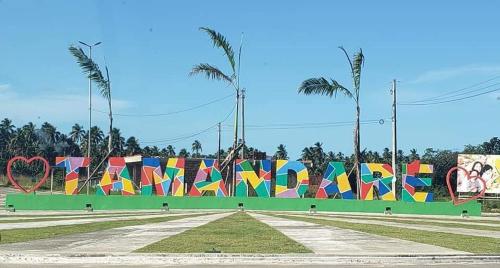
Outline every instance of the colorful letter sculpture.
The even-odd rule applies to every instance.
[[[302,196],[307,191],[309,182],[309,178],[307,169],[303,163],[298,161],[276,160],[276,181],[275,196],[281,198],[298,198]],[[287,188],[288,182],[288,173],[289,169],[297,173],[297,183],[295,187],[291,188]]]
[[[89,157],[56,157],[55,164],[56,167],[64,167],[66,172],[65,179],[65,195],[74,195],[78,194],[79,168],[84,167],[88,167],[90,163]]]
[[[184,196],[184,180],[185,162],[185,158],[169,158],[166,167],[163,179],[166,183],[167,181],[169,186],[172,181],[172,196]],[[165,193],[165,189],[168,193],[168,187],[162,183],[161,186],[164,193]],[[160,183],[156,185],[157,193],[159,192]]]
[[[423,177],[423,178],[416,176],[419,174],[433,174],[433,165],[425,164],[420,164],[420,160],[416,160],[408,164],[402,164],[402,200],[408,202],[431,202],[433,199],[433,193],[425,192],[417,192],[415,187],[424,186],[431,186],[432,182],[432,178],[428,177]]]
[[[270,197],[271,173],[271,160],[259,160],[259,175],[257,175],[252,166],[249,160],[236,159],[236,196],[240,197],[244,197],[248,196],[248,183],[254,188],[257,196],[260,197]]]
[[[221,174],[218,168],[218,161],[210,159],[202,159],[198,171],[192,186],[189,192],[189,196],[199,196],[203,195],[207,192],[213,192],[215,196],[220,197],[227,197],[227,191]]]
[[[153,191],[153,183],[156,187],[156,195],[167,195],[170,185],[170,181],[163,181],[159,158],[143,158],[143,165],[141,171],[141,195],[152,195]],[[167,191],[162,191],[166,187]]]
[[[323,176],[321,183],[316,193],[316,198],[321,199],[328,198],[328,196],[334,193],[340,193],[343,200],[344,199],[352,199],[354,198],[352,190],[349,182],[348,177],[345,171],[344,163],[340,162],[329,162],[327,169]],[[335,177],[338,180],[335,183]]]
[[[161,170],[160,162],[159,158],[143,158],[143,164],[141,174],[141,195],[153,195],[153,183],[155,187],[156,195],[163,196],[169,195],[171,185],[172,187],[172,196],[184,196],[184,176],[185,158],[169,158],[167,162],[163,176]]]
[[[393,170],[391,166],[387,164],[369,163],[361,163],[361,200],[373,200],[374,190],[373,191],[374,186],[378,189],[379,197],[382,201],[383,200],[395,201],[395,189],[392,189],[392,182],[394,178]],[[380,178],[374,178],[374,172],[378,172],[382,174]]]
[[[97,195],[109,195],[111,190],[116,191],[120,190],[123,195],[134,195],[135,191],[133,185],[124,157],[110,157],[108,161],[108,165],[99,184],[98,184],[96,192]]]

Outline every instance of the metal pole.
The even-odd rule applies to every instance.
[[[91,138],[92,118],[92,83],[91,79],[92,71],[90,71],[89,76],[89,106],[89,121],[88,142],[88,148],[87,156],[90,162],[91,152]],[[91,62],[92,60],[92,47],[101,44],[101,42],[96,42],[95,44],[91,45],[81,41],[79,41],[79,43],[89,48],[89,58]],[[91,166],[89,162],[89,166],[87,168],[87,181],[90,180],[90,174]],[[87,190],[87,195],[88,193],[88,188]]]
[[[393,98],[392,111],[392,160],[392,164],[394,175],[394,179],[392,183],[392,189],[394,192],[396,187],[397,171],[398,170],[397,163],[397,113],[396,108],[397,104],[396,89],[396,81],[397,80],[393,79],[392,84],[392,90],[391,90]]]
[[[89,123],[88,142],[88,150],[87,157],[89,158],[89,162],[90,161],[91,153],[91,138],[92,118],[92,109],[91,111],[92,105],[92,95],[91,97],[92,92],[91,73],[89,75]],[[90,180],[90,162],[89,164],[87,168],[87,179]],[[92,62],[92,46],[89,46],[89,57]],[[88,195],[88,191],[87,189],[87,193]]]
[[[245,113],[244,115],[245,109],[245,95],[246,91],[243,87],[242,92],[242,97],[241,95],[242,108],[241,106],[242,114],[242,144],[243,144],[241,156],[242,159],[245,159],[245,121]]]
[[[221,164],[220,162],[220,158],[221,142],[221,122],[219,122],[218,125],[218,143],[217,160],[219,165]]]

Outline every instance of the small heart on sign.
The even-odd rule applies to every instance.
[[[478,176],[470,176],[470,173],[465,169],[461,167],[452,167],[448,172],[446,178],[447,187],[451,197],[454,205],[458,205],[469,202],[470,201],[475,200],[482,196],[484,196],[484,194],[486,190],[486,183],[482,177]],[[482,184],[483,186],[481,192],[477,193],[477,194],[466,199],[459,200],[455,195],[451,185],[450,180],[452,173],[457,170],[459,170],[463,171],[466,176],[467,181],[468,180],[475,179],[479,180]]]
[[[50,166],[47,160],[42,157],[38,156],[33,157],[28,159],[24,157],[20,156],[17,156],[11,159],[10,159],[7,165],[7,174],[8,178],[13,185],[18,189],[26,193],[28,193],[32,192],[36,190],[42,185],[44,184],[47,179],[49,175]],[[13,177],[12,170],[12,165],[17,161],[23,161],[29,164],[34,161],[39,161],[43,162],[44,166],[44,174],[43,176],[38,183],[34,185],[31,189],[27,190],[19,184],[15,178]]]

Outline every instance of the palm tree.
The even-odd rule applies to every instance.
[[[108,153],[111,153],[112,147],[112,141],[113,135],[111,134],[113,130],[113,118],[112,114],[111,91],[111,84],[109,76],[109,71],[107,66],[105,67],[106,73],[106,77],[105,79],[99,67],[93,60],[88,57],[80,47],[70,46],[69,49],[70,53],[75,57],[83,72],[87,74],[90,79],[95,82],[100,90],[100,94],[107,100],[109,112],[108,115],[110,123],[109,125],[108,140]]]
[[[183,157],[185,158],[189,157],[189,152],[184,148],[182,148],[179,152],[179,157]]]
[[[281,144],[277,147],[277,149],[276,153],[275,153],[273,158],[276,159],[288,160],[288,156],[287,151],[285,145]]]
[[[199,152],[202,151],[202,147],[200,142],[197,140],[195,140],[192,144],[192,148],[193,156],[196,157],[200,157],[200,156]]]
[[[112,142],[112,146],[111,147],[113,150],[113,155],[117,156],[121,156],[123,153],[123,152],[125,145],[125,139],[121,134],[120,130],[116,128],[113,128],[111,132],[112,134],[112,139],[111,137]],[[108,140],[109,143],[109,136],[108,136],[104,138]]]
[[[90,131],[91,131],[91,145],[94,145],[94,148],[98,148],[97,147],[104,139],[104,134],[102,130],[98,127],[97,126],[93,126]]]
[[[56,142],[56,138],[57,134],[56,127],[47,122],[44,122],[41,127],[41,130],[43,134],[43,138],[45,138],[46,139],[48,143],[53,144]]]
[[[15,132],[15,126],[13,125],[11,120],[7,118],[4,118],[0,123],[0,170],[1,174],[5,174],[6,172],[7,161],[11,158],[11,153],[9,149],[10,144]]]
[[[237,107],[239,103],[239,95],[240,91],[239,84],[239,65],[237,66],[235,59],[234,52],[231,46],[224,36],[220,33],[208,28],[204,27],[200,27],[199,29],[207,33],[211,39],[215,48],[216,47],[223,49],[225,55],[229,63],[231,70],[229,74],[224,73],[222,70],[217,67],[207,63],[202,63],[194,66],[190,72],[190,76],[199,74],[204,75],[209,79],[216,80],[221,80],[226,82],[231,85],[235,89],[237,97],[236,102]],[[238,118],[238,111],[235,114],[235,122]],[[241,45],[240,47],[240,53],[241,51]],[[237,137],[234,139],[237,140]]]
[[[356,177],[358,184],[360,180],[360,167],[359,163],[360,151],[360,105],[359,98],[360,90],[361,72],[364,61],[364,56],[361,49],[350,58],[346,50],[341,45],[340,48],[346,56],[349,63],[353,82],[353,88],[350,90],[345,87],[333,79],[327,79],[322,77],[316,78],[311,78],[303,81],[298,90],[298,92],[307,95],[315,94],[324,95],[331,97],[336,97],[338,92],[354,100],[356,108],[356,121],[354,131],[354,163],[356,170]]]
[[[411,149],[410,151],[410,155],[408,156],[409,160],[409,162],[411,162],[415,160],[419,160],[420,158],[419,154],[418,154],[416,149]]]
[[[36,126],[31,122],[28,123],[21,128],[16,131],[11,141],[10,150],[12,155],[16,155],[33,156],[38,154],[39,150],[39,142],[38,137],[36,134]]]
[[[8,146],[15,132],[16,127],[13,125],[11,120],[7,118],[4,118],[0,123],[0,156],[3,156],[7,154],[8,150]]]
[[[234,123],[234,135],[233,150],[238,146],[238,129],[239,107],[240,93],[239,72],[240,66],[241,44],[239,48],[238,59],[238,63],[236,63],[234,51],[229,43],[222,34],[206,27],[201,27],[200,30],[208,34],[212,42],[214,47],[220,48],[223,50],[228,62],[230,66],[230,73],[226,73],[217,67],[213,65],[206,63],[195,65],[189,75],[195,75],[199,74],[204,75],[209,79],[216,80],[221,80],[229,84],[235,89],[236,95],[236,109]],[[235,176],[233,176],[233,188],[235,184]],[[233,162],[233,172],[236,166]]]
[[[174,157],[176,155],[175,150],[175,149],[172,145],[168,145],[166,148],[166,156],[169,157]]]
[[[8,119],[9,118],[4,118],[0,123],[0,130],[2,133],[6,133],[13,134],[15,130],[15,126],[12,124],[12,120]]]
[[[139,153],[141,153],[141,149],[138,140],[133,136],[132,136],[128,138],[125,143],[126,150],[125,151],[127,155],[133,155]]]
[[[72,126],[72,129],[70,133],[69,132],[70,137],[73,142],[77,143],[81,142],[84,138],[85,132],[82,126],[76,123],[76,124]]]

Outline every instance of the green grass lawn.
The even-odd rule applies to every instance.
[[[398,218],[384,217],[369,217],[371,216],[363,217],[357,217],[341,216],[338,215],[334,216],[328,216],[333,220],[337,219],[342,220],[342,219],[357,220],[373,220],[390,222],[406,224],[428,225],[435,226],[455,228],[460,228],[480,230],[500,231],[500,221],[498,226],[492,226],[472,224],[466,224],[458,222],[457,223],[445,222],[441,222],[429,221],[432,219],[426,220],[402,219]],[[317,216],[322,216],[321,214]]]
[[[500,254],[500,239],[467,235],[452,234],[441,232],[424,231],[405,228],[392,227],[375,224],[368,224],[354,223],[335,220],[330,220],[314,218],[314,216],[304,216],[278,215],[265,213],[269,215],[294,220],[304,221],[318,224],[363,232],[371,234],[380,235],[405,240],[438,246],[472,253],[495,254]]]
[[[267,253],[271,254],[298,253],[311,253],[309,249],[289,238],[280,232],[243,212],[239,212],[226,217],[170,237],[137,250],[136,252],[151,253],[202,253],[215,249],[225,253]]]
[[[121,220],[100,222],[92,223],[67,225],[33,228],[23,228],[4,230],[0,230],[0,244],[22,242],[40,239],[51,238],[59,236],[82,233],[86,233],[127,226],[148,224],[168,221],[201,215],[200,213],[196,215],[189,215],[169,216],[145,219]]]

